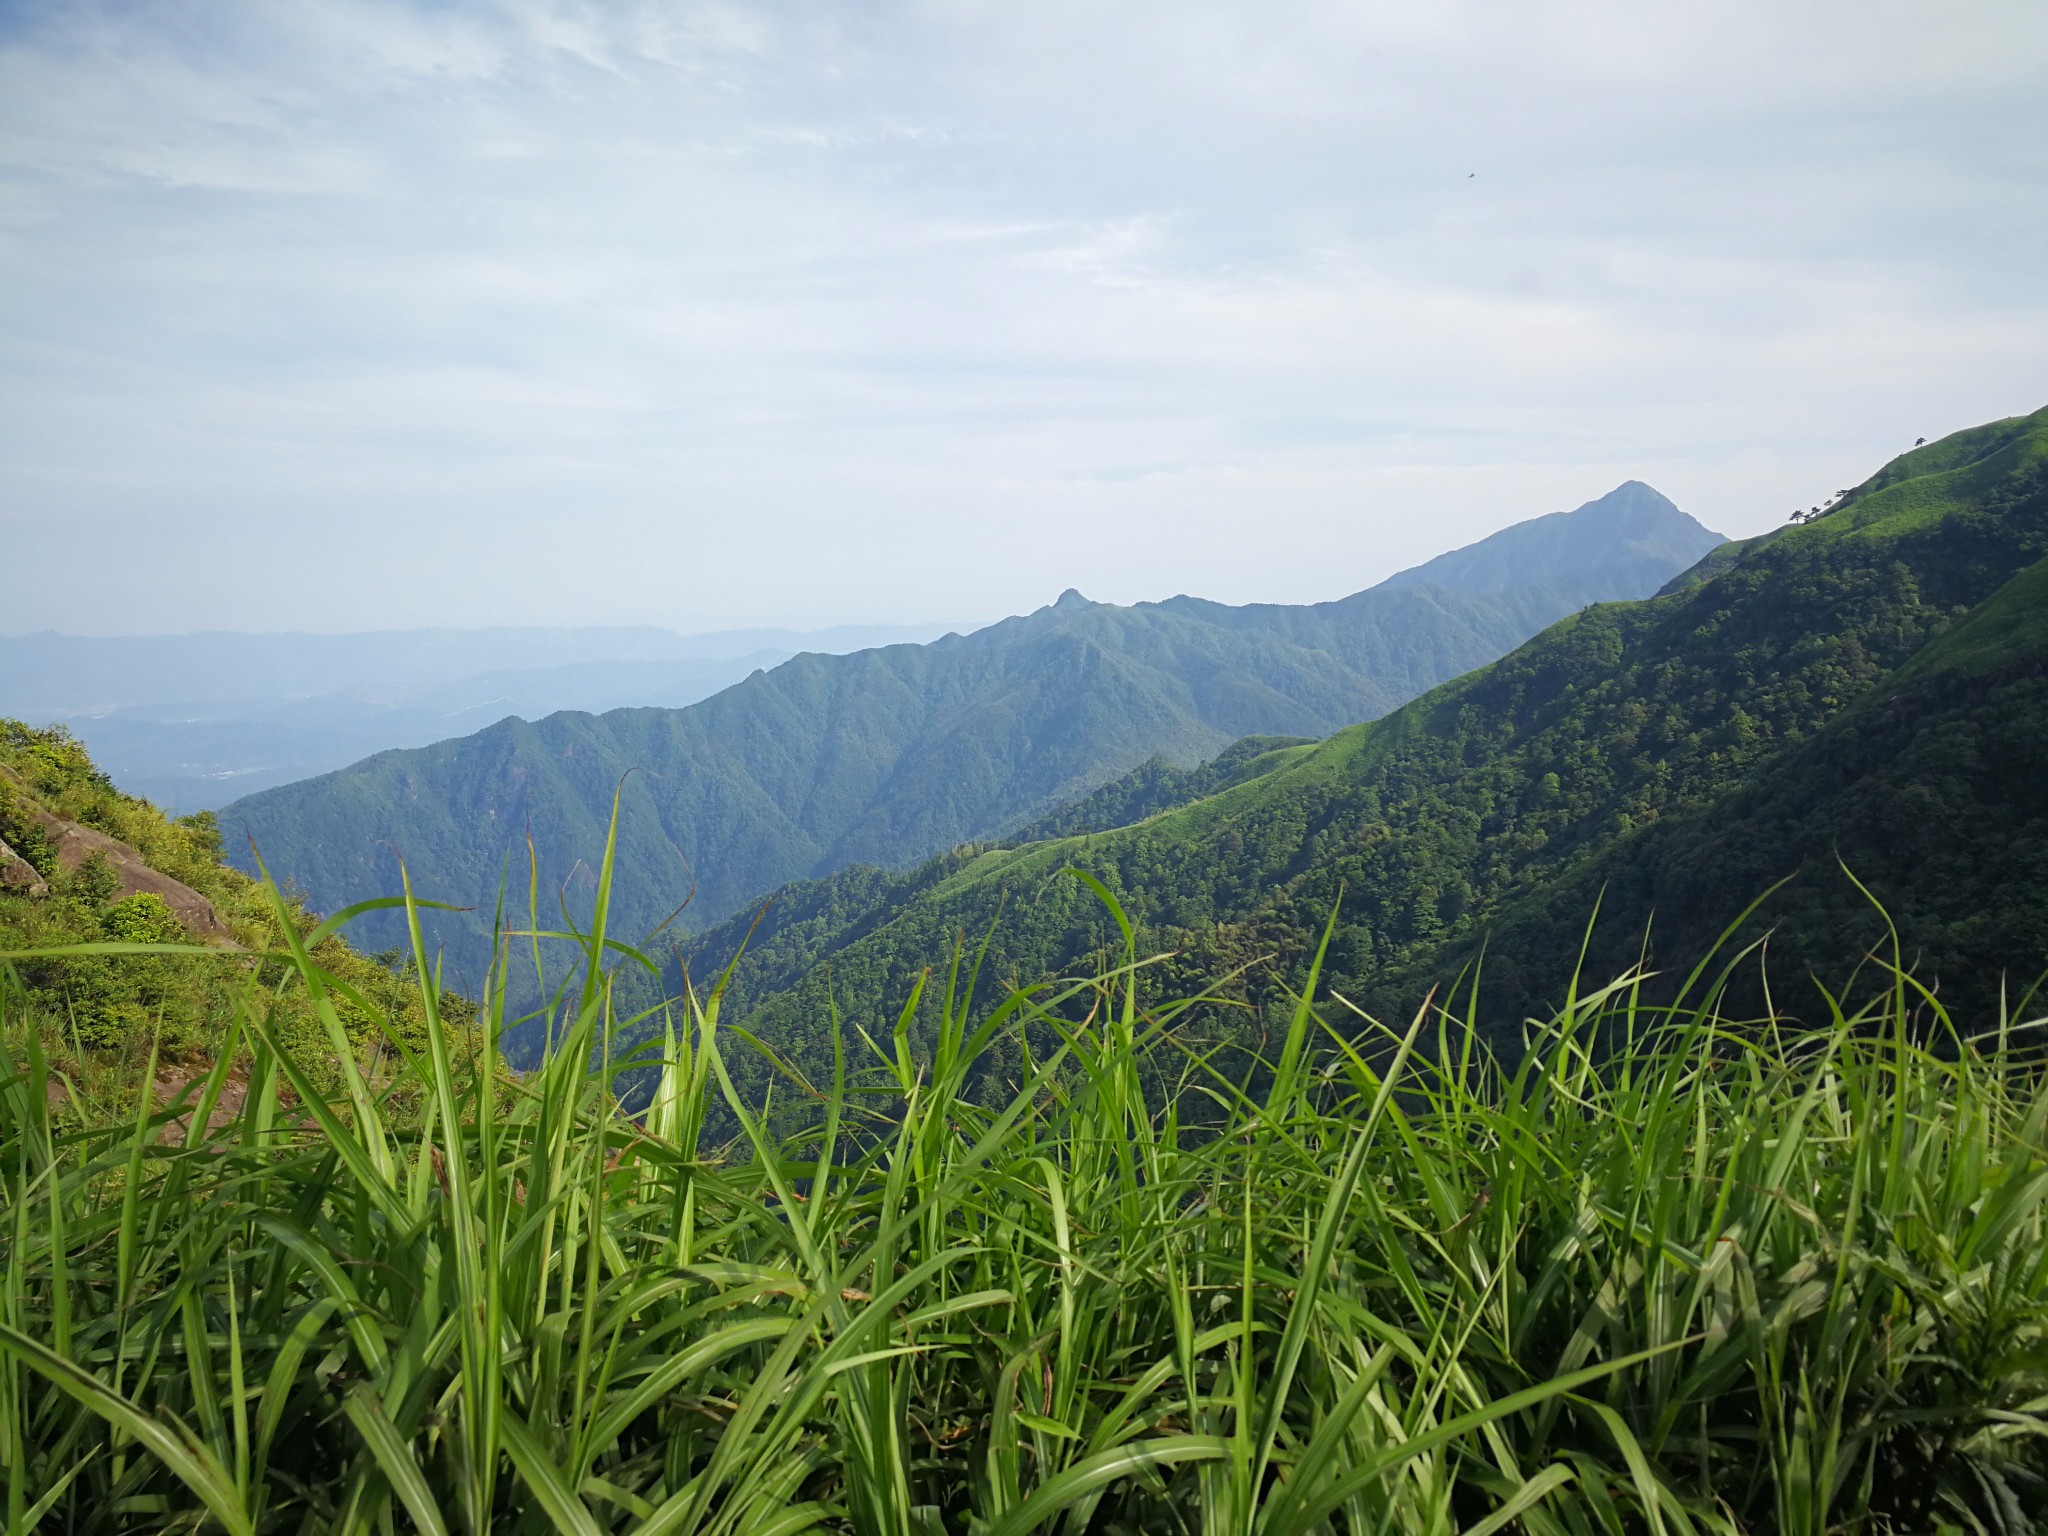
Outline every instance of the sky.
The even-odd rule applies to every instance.
[[[0,629],[108,633],[647,622],[684,629],[991,618],[1040,606],[1068,586],[1119,603],[1187,592],[1231,602],[1331,599],[1502,526],[1644,479],[1721,532],[1753,534],[1859,480],[1913,441],[2048,403],[2048,8],[2034,0],[1672,0],[1357,0],[574,4],[537,0],[0,1]]]

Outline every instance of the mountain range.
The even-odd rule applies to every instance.
[[[1648,486],[1633,481],[1574,511],[1533,520],[1344,599],[1312,605],[1226,605],[1185,596],[1125,607],[1092,602],[1071,590],[1046,608],[967,634],[840,655],[799,655],[688,707],[508,719],[467,737],[375,756],[350,768],[240,799],[221,812],[230,851],[246,862],[251,848],[323,912],[394,889],[401,854],[421,895],[474,909],[436,918],[453,976],[473,982],[482,970],[501,881],[524,910],[529,835],[550,918],[561,887],[576,911],[618,795],[619,837],[611,931],[638,938],[674,915],[695,928],[714,924],[781,885],[862,864],[898,869],[965,842],[1007,835],[1157,758],[1186,772],[1250,733],[1316,738],[1379,715],[1490,660],[1585,605],[1642,596],[1723,542]],[[393,942],[392,922],[381,913],[363,921],[365,944]]]
[[[796,1063],[826,1068],[828,1003],[853,1025],[886,1030],[920,974],[978,936],[991,934],[984,985],[1036,980],[1120,951],[1117,929],[1073,869],[1102,881],[1136,922],[1141,954],[1164,954],[1165,988],[1231,976],[1246,1028],[1301,972],[1334,914],[1324,983],[1367,1010],[1410,1011],[1431,985],[1477,973],[1492,1027],[1511,1033],[1529,1011],[1561,1001],[1579,969],[1595,983],[1646,963],[1645,1001],[1670,1000],[1735,926],[1725,957],[1762,941],[1782,1006],[1829,1016],[1809,977],[1838,988],[1894,953],[1914,965],[1965,1027],[1992,1027],[2048,966],[2048,779],[2038,761],[2048,730],[2048,410],[1959,433],[1893,460],[1818,520],[1714,552],[1655,596],[1578,611],[1500,659],[1316,744],[1251,740],[1218,757],[1207,775],[1150,763],[1001,847],[960,847],[911,870],[852,869],[800,885],[696,938],[682,957],[701,979],[744,951],[727,1010]],[[1762,987],[1747,964],[1738,987]]]

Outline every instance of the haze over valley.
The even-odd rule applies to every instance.
[[[211,810],[254,791],[324,772],[386,748],[422,745],[510,716],[534,718],[563,709],[602,711],[631,705],[685,705],[801,651],[836,652],[935,637],[954,626],[936,624],[843,626],[812,632],[763,629],[686,636],[654,628],[379,632],[340,635],[207,633],[167,636],[75,636],[49,632],[0,638],[0,712],[36,723],[67,724],[122,787],[178,813]]]

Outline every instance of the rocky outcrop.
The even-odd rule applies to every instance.
[[[40,826],[58,861],[67,872],[75,872],[94,853],[100,854],[118,879],[117,896],[152,894],[161,898],[195,939],[239,948],[207,897],[189,886],[150,867],[136,848],[106,833],[56,815],[38,803],[21,777],[0,763],[0,792],[11,792],[15,815],[24,816]],[[47,894],[47,888],[33,867],[7,849],[9,857],[35,881],[35,887],[17,882],[7,858],[0,858],[0,886],[32,895]]]
[[[38,897],[48,895],[48,886],[38,871],[25,859],[19,856],[4,840],[0,840],[0,889]]]
[[[94,852],[103,856],[118,878],[119,897],[148,893],[160,897],[195,938],[232,944],[232,935],[205,895],[149,866],[134,847],[101,831],[56,816],[36,806],[29,814],[42,826],[59,862],[68,871],[76,871]]]
[[[119,880],[118,895],[155,895],[172,909],[191,937],[240,949],[210,901],[193,888],[151,867],[136,849],[98,829],[42,809],[24,781],[4,764],[0,764],[0,793],[12,801],[15,815],[24,815],[38,824],[62,867],[72,871],[98,853]],[[0,889],[44,896],[50,891],[31,862],[0,841]]]

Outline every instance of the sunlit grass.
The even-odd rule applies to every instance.
[[[389,1031],[394,1071],[374,1078],[289,1056],[258,989],[191,1104],[107,1124],[53,1112],[39,1040],[11,997],[0,1083],[0,1442],[8,1530],[723,1532],[1343,1532],[2028,1531],[2043,1506],[2048,1395],[2048,1101],[2027,1030],[2005,1020],[1970,1038],[1904,973],[1813,1029],[1724,1018],[1711,975],[1678,1008],[1650,1010],[1630,977],[1577,997],[1501,1059],[1464,1023],[1471,997],[1383,1026],[1311,987],[1251,1088],[1179,1045],[1202,999],[1150,1001],[1136,955],[1101,975],[1021,991],[970,1017],[972,954],[937,973],[892,1040],[842,1039],[838,1079],[764,1117],[734,1088],[715,986],[635,1021],[613,1017],[603,922],[609,862],[579,975],[558,997],[554,1054],[524,1079],[497,1068],[506,963],[532,964],[525,938],[503,942],[477,1058],[424,984],[425,1050]],[[619,1112],[608,1043],[653,1033],[660,1073],[637,1120]],[[336,1002],[363,1007],[298,944],[286,980],[341,1032]]]

